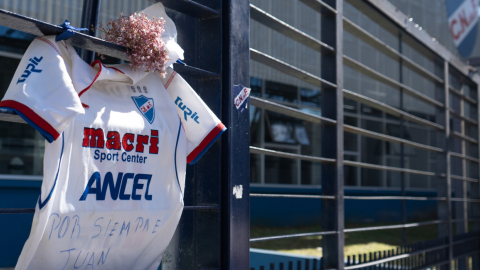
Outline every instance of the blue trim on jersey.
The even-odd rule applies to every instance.
[[[54,184],[48,196],[44,201],[42,204],[41,199],[41,195],[40,193],[38,201],[39,207],[39,209],[42,209],[48,202],[49,201],[56,186],[61,165],[62,157],[63,157],[64,143],[64,135],[62,132],[62,146],[59,163],[56,176],[55,179]]]
[[[177,165],[176,163],[177,151],[178,143],[182,126],[181,120],[180,122],[179,129],[176,142],[174,158],[175,170],[177,182],[179,186],[180,191],[182,192],[178,177]]]
[[[216,137],[212,140],[211,141],[196,157],[193,161],[188,164],[192,165],[195,164],[204,154],[213,144],[214,143],[218,140],[223,133],[223,132],[227,130],[226,126]]]
[[[7,107],[2,107],[2,109],[5,109],[13,111],[16,113],[31,126],[36,130],[50,143],[51,143],[54,141],[54,137],[49,133],[35,123],[26,116],[21,112],[15,109]]]

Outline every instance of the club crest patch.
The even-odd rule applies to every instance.
[[[132,99],[137,107],[138,109],[147,120],[150,124],[152,124],[154,120],[155,117],[154,102],[153,98],[148,98],[142,95],[137,97],[132,97]]]

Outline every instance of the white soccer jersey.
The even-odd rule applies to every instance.
[[[186,162],[195,163],[224,130],[224,126],[182,78],[172,70],[168,71],[166,79],[153,74],[130,70],[129,64],[106,66],[97,61],[89,65],[80,58],[72,47],[63,41],[55,42],[53,36],[35,38],[22,59],[0,107],[13,110],[43,135],[50,144],[46,145],[44,163],[44,178],[34,217],[30,236],[25,245],[15,269],[157,269],[163,254],[173,235],[182,213]]]

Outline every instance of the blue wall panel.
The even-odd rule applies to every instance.
[[[250,209],[252,226],[299,226],[320,225],[321,204],[321,200],[317,199],[284,198],[252,197]],[[401,201],[395,200],[345,200],[345,222],[350,223],[379,222],[384,222],[401,223]],[[436,201],[407,201],[406,205],[408,222],[436,219]],[[300,194],[306,194],[317,195],[321,194],[321,189],[265,188],[267,187],[251,187],[251,193]],[[400,191],[355,189],[345,189],[345,195],[358,196],[401,196]],[[422,196],[435,197],[437,192],[429,191],[409,191],[406,196]]]
[[[251,197],[251,225],[256,226],[304,226],[320,224],[321,204],[319,199],[271,198]],[[14,267],[30,231],[33,214],[0,214],[0,237],[1,241],[0,250],[0,267]],[[401,201],[345,200],[345,222],[401,222]],[[0,208],[34,208],[40,191],[41,181],[7,180],[0,180]],[[436,201],[407,201],[408,222],[420,220],[431,220],[436,218]],[[321,194],[321,189],[274,188],[252,187],[252,193],[309,194]],[[371,190],[350,190],[346,189],[344,194],[363,196],[400,195],[399,191]],[[412,196],[436,196],[436,192],[427,192],[411,191],[406,194]]]
[[[0,214],[0,267],[13,267],[16,263],[25,242],[29,235],[32,223],[33,214]],[[41,181],[7,180],[0,180],[0,208],[34,208],[38,199],[38,196],[40,192]]]

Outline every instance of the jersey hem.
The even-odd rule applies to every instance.
[[[213,144],[221,135],[227,128],[222,124],[224,123],[219,123],[204,139],[188,156],[187,159],[187,163],[192,165],[196,163]]]
[[[50,144],[57,139],[60,135],[50,124],[31,109],[25,105],[19,102],[12,100],[5,100],[0,103],[0,108],[3,108],[15,111],[15,112],[31,126],[37,130]]]

